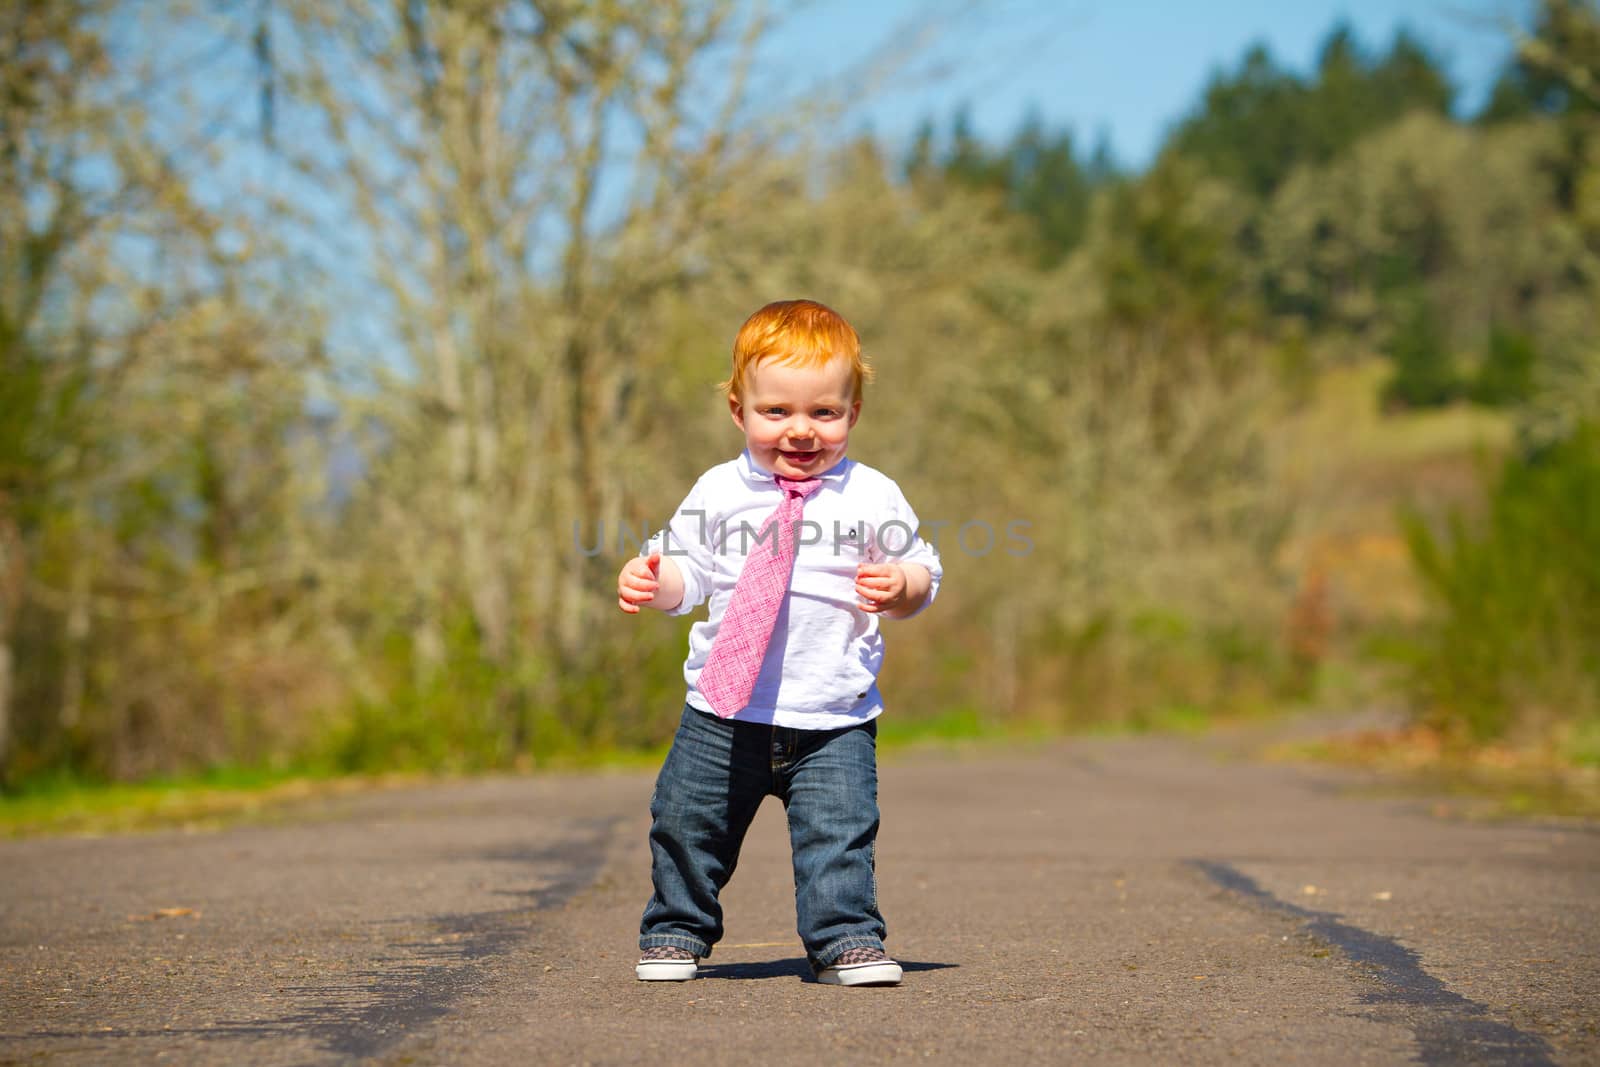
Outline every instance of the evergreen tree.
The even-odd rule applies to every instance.
[[[952,121],[950,151],[943,168],[947,178],[972,188],[1003,191],[1008,183],[1003,161],[995,156],[976,136],[972,129],[970,109],[964,106],[957,111]]]
[[[937,149],[933,124],[926,120],[920,125],[904,162],[904,172],[915,183],[938,179],[966,189],[993,194],[1007,211],[1024,220],[1032,257],[1040,267],[1048,268],[1060,262],[1083,238],[1094,190],[1115,178],[1116,169],[1107,143],[1102,139],[1088,162],[1080,162],[1071,132],[1047,130],[1037,111],[1031,111],[1003,149],[991,149],[974,134],[968,109],[963,108],[952,118],[948,146],[941,157]]]
[[[1177,128],[1167,145],[1167,150],[1202,161],[1211,172],[1261,196],[1271,191],[1297,160],[1306,156],[1305,129],[1300,120],[1305,89],[1298,79],[1278,66],[1265,46],[1258,44],[1249,48],[1236,75],[1217,74],[1206,88],[1200,109]]]
[[[1454,105],[1455,90],[1434,58],[1414,35],[1402,27],[1391,43],[1390,50],[1377,64],[1372,73],[1371,82],[1377,100],[1402,100],[1409,109],[1423,109],[1441,115],[1449,115]]]
[[[932,120],[925,118],[919,125],[906,159],[904,170],[906,177],[914,182],[925,180],[933,174],[937,168],[934,145],[935,133]]]
[[[1201,161],[1209,171],[1261,197],[1271,194],[1297,166],[1325,163],[1341,154],[1366,134],[1418,109],[1447,115],[1454,92],[1439,63],[1411,33],[1399,31],[1387,52],[1374,60],[1364,52],[1349,25],[1338,24],[1324,37],[1314,75],[1305,81],[1279,67],[1263,44],[1253,46],[1245,55],[1236,74],[1217,75],[1207,88],[1200,108],[1177,128],[1166,149]]]
[[[1052,266],[1081,241],[1086,226],[1093,187],[1092,178],[1078,161],[1070,132],[1048,133],[1036,112],[1032,113],[1013,137],[1005,160],[1009,176],[1010,206],[1030,221],[1041,265]]]
[[[1308,132],[1306,151],[1309,162],[1322,163],[1332,158],[1375,124],[1371,68],[1348,24],[1340,22],[1325,37],[1319,53],[1315,80],[1308,86],[1302,118]]]
[[[1485,123],[1512,121],[1535,114],[1552,116],[1600,110],[1600,4],[1593,0],[1542,0],[1532,29],[1501,72],[1478,120]]]

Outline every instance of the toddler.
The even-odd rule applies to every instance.
[[[638,979],[689,980],[724,932],[719,895],[735,868],[742,840],[762,799],[775,794],[786,808],[793,856],[798,932],[818,981],[843,985],[898,984],[903,969],[884,952],[886,928],[876,900],[875,842],[878,826],[875,720],[884,708],[875,682],[884,655],[880,617],[908,618],[933,601],[942,572],[936,551],[917,536],[918,519],[891,478],[845,456],[869,372],[855,330],[833,310],[811,300],[770,303],[746,320],[735,339],[731,377],[724,385],[732,418],[746,438],[743,454],[704,473],[667,524],[618,575],[619,606],[631,615],[645,606],[678,615],[709,601],[708,618],[692,626],[685,666],[686,706],[651,799],[652,894],[642,917]]]

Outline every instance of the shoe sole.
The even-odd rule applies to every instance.
[[[636,977],[642,981],[684,981],[694,979],[697,975],[698,966],[696,961],[662,960],[641,960],[636,965]]]
[[[903,969],[895,962],[878,962],[825,968],[816,975],[819,983],[846,986],[881,985],[897,985],[902,981]]]

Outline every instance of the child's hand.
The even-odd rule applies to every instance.
[[[893,611],[904,603],[908,586],[906,574],[902,567],[894,563],[878,564],[863,563],[858,565],[855,589],[860,610],[870,613],[885,613]]]
[[[647,557],[636,557],[627,561],[618,577],[618,596],[619,606],[624,613],[638,614],[641,606],[649,604],[653,601],[660,586],[661,553],[657,552]]]

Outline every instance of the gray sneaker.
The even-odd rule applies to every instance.
[[[903,974],[901,966],[880,949],[868,947],[857,947],[846,950],[829,966],[819,969],[815,974],[820,983],[848,986],[865,985],[895,985],[900,983]]]
[[[698,958],[687,950],[674,946],[656,946],[644,951],[636,965],[636,977],[642,981],[684,981],[697,977]]]

